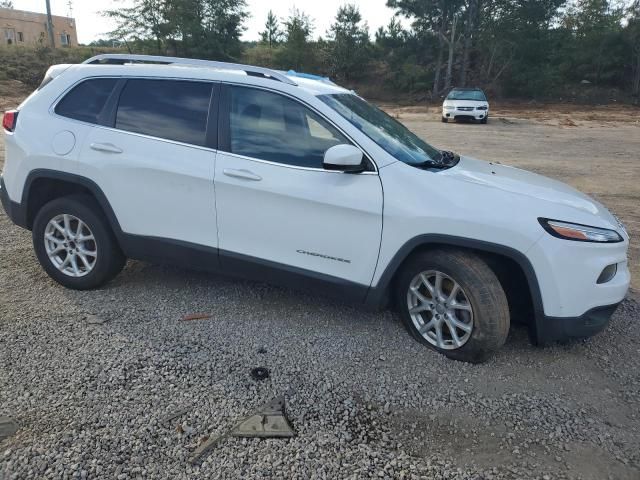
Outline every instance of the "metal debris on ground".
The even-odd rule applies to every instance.
[[[270,374],[269,370],[267,368],[263,367],[258,367],[251,370],[251,374],[252,378],[258,381],[261,381],[266,379],[269,378]]]
[[[197,320],[208,319],[212,318],[212,315],[204,313],[196,313],[194,314],[190,314],[186,315],[181,318],[181,321],[188,321]]]
[[[296,436],[285,414],[285,400],[282,396],[276,398],[261,408],[254,414],[246,418],[238,424],[231,430],[222,435],[215,437],[211,437],[200,445],[193,453],[189,460],[190,464],[195,464],[199,462],[218,444],[223,440],[230,436],[248,438],[248,437],[269,438],[290,438]]]
[[[18,426],[16,422],[10,418],[5,416],[0,416],[0,441],[1,441],[15,434],[18,430]]]
[[[200,462],[216,445],[229,436],[230,432],[224,434],[216,437],[209,437],[208,440],[200,444],[196,449],[188,460],[190,464],[196,464]]]
[[[257,412],[240,423],[232,430],[231,435],[237,437],[285,438],[296,436],[285,415],[285,402],[284,397],[278,397],[273,400],[261,408]]]
[[[100,325],[106,323],[106,319],[94,314],[88,314],[85,318],[86,323],[90,325]]]
[[[170,413],[164,417],[162,421],[164,424],[168,423],[177,418],[184,415],[189,412],[189,408],[184,408]]]

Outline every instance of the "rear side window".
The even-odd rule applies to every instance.
[[[111,78],[98,78],[87,80],[74,87],[55,107],[55,111],[58,115],[90,123],[97,124],[99,117],[102,112],[107,101],[116,84],[117,79]]]
[[[133,79],[128,81],[121,94],[118,107],[115,128],[122,130],[202,146],[206,144],[207,121],[212,91],[212,83],[186,81]]]
[[[322,168],[324,152],[335,145],[351,143],[339,131],[310,109],[287,97],[275,93],[244,87],[230,87],[231,96],[230,115],[230,152],[240,155],[289,165],[316,168]]]

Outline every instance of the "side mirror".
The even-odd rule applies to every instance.
[[[341,144],[330,148],[325,152],[323,165],[326,170],[330,170],[341,171],[349,173],[358,173],[364,171],[363,154],[361,150],[354,146],[345,144]]]

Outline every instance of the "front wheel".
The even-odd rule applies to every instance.
[[[396,300],[402,319],[410,333],[420,342],[453,359],[474,363],[485,361],[505,343],[510,324],[509,311],[506,296],[497,277],[488,265],[478,256],[464,251],[439,249],[420,253],[411,258],[400,274],[396,283]]]
[[[443,116],[442,117],[441,119],[442,123],[448,123],[448,118],[447,118]]]
[[[82,290],[96,288],[109,281],[121,271],[126,260],[100,208],[91,197],[84,195],[74,195],[56,199],[43,206],[37,214],[33,225],[32,236],[34,248],[39,261],[46,272],[56,281],[67,288]]]

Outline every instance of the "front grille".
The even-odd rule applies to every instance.
[[[474,107],[458,107],[458,110],[461,111],[473,111],[474,109]]]

